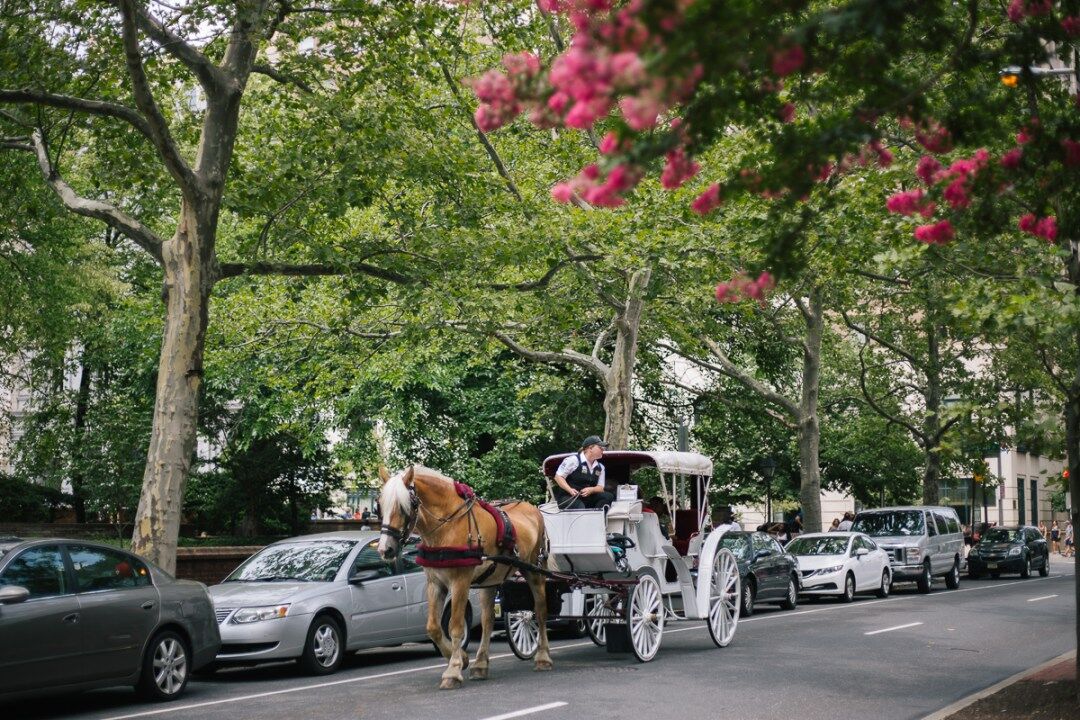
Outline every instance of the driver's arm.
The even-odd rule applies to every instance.
[[[556,474],[554,479],[557,485],[561,488],[567,493],[573,496],[578,494],[578,492],[570,486],[568,484],[565,477],[558,474]]]

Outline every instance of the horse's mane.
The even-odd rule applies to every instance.
[[[394,474],[383,486],[380,496],[380,506],[387,513],[393,508],[398,508],[402,513],[412,513],[412,507],[409,489],[404,485],[404,477],[409,468],[407,468]],[[452,485],[454,481],[440,472],[420,465],[413,465],[414,479],[422,475],[427,479],[434,479]]]

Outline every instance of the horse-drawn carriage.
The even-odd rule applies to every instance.
[[[603,458],[609,486],[615,485],[616,499],[606,510],[561,510],[555,501],[540,506],[548,542],[547,563],[537,570],[546,577],[549,618],[584,619],[590,639],[613,652],[632,652],[640,662],[650,661],[658,652],[666,622],[685,620],[705,620],[711,639],[722,648],[733,639],[739,617],[740,579],[735,557],[720,545],[721,532],[704,533],[709,514],[708,496],[713,462],[698,453],[610,451]],[[508,641],[514,653],[522,659],[532,658],[539,646],[539,627],[527,584],[511,578],[501,587],[501,608],[505,617]],[[645,506],[631,476],[648,467],[658,471],[661,498],[674,525],[670,540],[661,528],[660,517]],[[549,483],[565,454],[546,458],[542,470]]]

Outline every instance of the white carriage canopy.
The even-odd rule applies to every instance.
[[[601,461],[605,468],[607,488],[612,489],[621,484],[634,484],[630,476],[639,469],[652,467],[657,469],[661,476],[661,493],[675,526],[675,543],[688,542],[689,536],[700,531],[709,515],[708,495],[712,478],[713,464],[710,458],[699,453],[682,451],[618,451],[605,451]],[[541,470],[551,489],[551,481],[561,462],[572,453],[563,453],[550,456],[544,460]]]

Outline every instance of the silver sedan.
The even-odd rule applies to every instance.
[[[367,648],[427,640],[426,575],[415,561],[417,538],[410,540],[398,560],[388,565],[377,555],[378,532],[354,531],[302,536],[270,544],[251,557],[220,584],[210,588],[223,643],[216,664],[255,664],[293,658],[310,674],[329,674],[339,669],[345,653]],[[480,621],[474,597],[466,614],[470,628]],[[448,620],[448,607],[443,614],[444,627]]]

